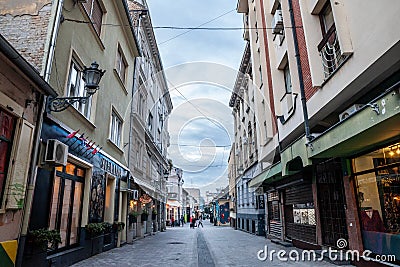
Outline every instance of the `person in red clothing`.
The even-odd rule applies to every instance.
[[[172,216],[171,219],[171,227],[174,227],[174,222],[175,224],[174,217],[175,216]]]

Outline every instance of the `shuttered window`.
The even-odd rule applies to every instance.
[[[88,15],[98,35],[100,35],[101,31],[102,18],[103,18],[104,13],[99,2],[99,0],[87,0],[87,2],[83,4],[84,8]]]
[[[0,200],[2,204],[2,202],[5,189],[7,173],[8,171],[8,166],[10,162],[10,157],[14,134],[15,124],[15,120],[12,116],[0,109]]]

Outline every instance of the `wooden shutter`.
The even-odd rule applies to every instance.
[[[6,209],[19,209],[23,208],[28,174],[29,170],[33,140],[34,126],[27,121],[23,120],[20,125],[20,129],[21,128],[15,153],[13,153],[12,165],[10,167],[12,168],[8,188]]]
[[[101,8],[100,4],[98,0],[93,0],[93,4],[91,18],[93,25],[98,35],[100,35],[101,31],[101,26],[102,22],[103,12]]]

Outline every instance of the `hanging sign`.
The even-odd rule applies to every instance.
[[[141,203],[146,204],[150,203],[152,200],[152,199],[149,195],[145,194],[144,194],[139,198],[141,199],[139,199]]]

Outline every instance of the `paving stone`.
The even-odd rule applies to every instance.
[[[264,237],[257,236],[227,227],[220,227],[214,226],[207,221],[203,221],[204,228],[189,229],[189,223],[182,227],[174,227],[168,228],[166,232],[160,232],[142,239],[136,240],[131,244],[102,253],[75,264],[74,267],[89,266],[138,266],[142,267],[159,266],[186,267],[245,266],[336,266],[327,262],[290,261],[284,262],[280,261],[275,257],[273,261],[260,261],[257,256],[258,251],[263,250],[266,245],[269,251],[274,250],[278,251],[283,250],[289,252],[295,248],[284,247],[273,243]],[[297,250],[300,254],[302,250]]]

